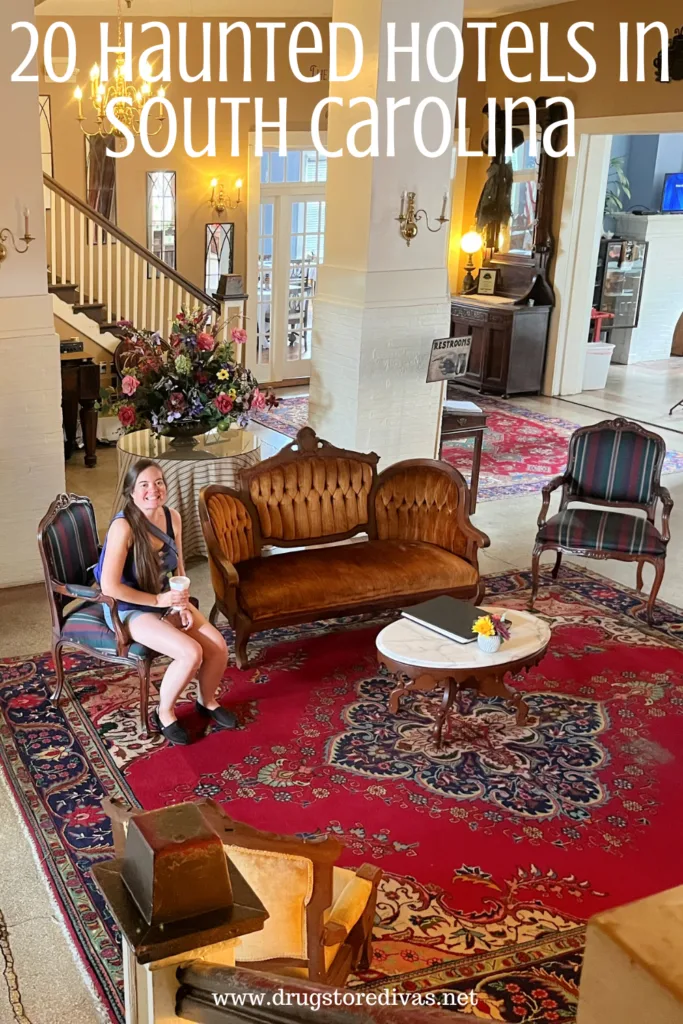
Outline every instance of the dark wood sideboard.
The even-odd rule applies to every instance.
[[[70,458],[76,446],[77,421],[79,416],[79,406],[85,453],[84,462],[87,467],[92,468],[97,464],[96,450],[98,413],[95,407],[100,395],[100,370],[90,357],[62,354],[61,359],[62,399],[63,422],[65,438],[65,460]]]
[[[487,301],[485,297],[466,295],[453,298],[451,308],[451,337],[472,336],[472,344],[467,372],[457,383],[473,387],[482,392],[506,396],[525,393],[537,393],[541,391],[545,361],[551,307],[546,305],[515,305],[513,300],[504,303]]]

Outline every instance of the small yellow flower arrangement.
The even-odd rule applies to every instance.
[[[494,624],[490,616],[480,616],[475,622],[472,627],[472,632],[488,637],[492,637],[496,635],[496,632]]]
[[[478,618],[473,624],[472,632],[478,634],[477,639],[479,648],[486,653],[495,653],[499,648],[502,642],[510,639],[510,624],[506,620],[504,615],[500,617],[496,615],[486,615]]]
[[[230,372],[226,369],[220,369],[217,374],[217,379],[222,380],[226,380],[230,379]]]

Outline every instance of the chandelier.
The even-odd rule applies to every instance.
[[[90,73],[90,96],[95,122],[94,130],[90,130],[85,126],[86,118],[83,110],[84,102],[84,92],[79,85],[73,94],[78,104],[78,119],[82,131],[88,137],[100,136],[105,137],[116,136],[121,138],[123,133],[108,120],[107,109],[111,102],[115,101],[114,112],[119,121],[135,135],[139,135],[141,116],[146,104],[152,99],[152,88],[150,80],[155,72],[148,62],[141,69],[141,77],[137,82],[127,79],[123,49],[123,26],[121,10],[121,0],[117,0],[118,16],[118,44],[119,50],[112,80],[103,81],[98,63],[93,66]],[[165,119],[164,107],[161,102],[156,119],[159,123],[155,132],[147,131],[150,136],[156,135],[162,130]],[[160,86],[156,94],[157,98],[162,101],[166,95],[164,87]],[[125,0],[129,8],[133,0]]]

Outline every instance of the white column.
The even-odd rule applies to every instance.
[[[441,386],[425,383],[431,340],[449,335],[450,311],[447,262],[449,225],[432,235],[423,220],[410,248],[400,236],[397,220],[403,190],[417,192],[417,205],[426,209],[433,224],[441,211],[443,194],[450,189],[453,156],[451,144],[441,157],[431,158],[419,152],[413,132],[414,113],[421,99],[438,96],[454,113],[458,82],[439,83],[429,75],[425,56],[428,31],[440,21],[462,23],[462,0],[353,0],[334,0],[333,20],[356,24],[364,37],[365,61],[360,77],[349,83],[331,83],[331,93],[345,100],[344,107],[330,106],[328,150],[344,149],[345,156],[329,161],[325,257],[315,303],[310,420],[319,435],[342,447],[379,453],[383,467],[400,459],[435,456],[441,409]],[[396,111],[396,157],[386,157],[386,132],[382,126],[379,158],[355,158],[345,153],[348,128],[369,116],[365,103],[350,109],[348,101],[357,96],[373,97],[379,105],[381,126],[386,124],[386,98],[411,97],[411,106]],[[396,45],[410,45],[412,22],[420,22],[420,82],[411,82],[411,55],[396,55],[396,82],[387,82],[387,24],[396,23]],[[442,136],[442,117],[435,105],[428,106],[423,123],[424,145],[433,152]],[[436,49],[437,68],[444,76],[453,66],[454,42],[447,32],[440,32]],[[362,132],[358,139],[359,148],[366,146]],[[341,71],[351,67],[341,57]]]
[[[33,0],[4,0],[0,6],[0,130],[0,229],[10,228],[17,239],[24,234],[24,209],[30,209],[30,230],[35,239],[26,254],[17,254],[9,240],[7,260],[0,266],[0,587],[37,582],[42,576],[36,541],[37,524],[58,492],[65,490],[61,410],[61,390],[58,337],[55,331],[51,298],[47,292],[47,271],[37,82],[12,83],[9,78],[28,52],[29,35],[25,29],[11,32],[12,23],[33,20]],[[35,61],[25,74],[38,75],[41,62]]]

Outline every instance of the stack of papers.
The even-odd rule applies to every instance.
[[[454,413],[482,413],[482,409],[473,402],[465,401],[460,401],[449,399],[445,399],[443,408],[445,412]]]

